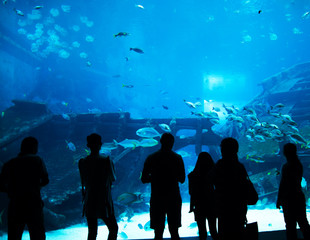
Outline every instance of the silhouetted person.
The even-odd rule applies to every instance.
[[[162,239],[165,226],[165,219],[167,214],[168,227],[171,235],[171,239],[179,239],[178,229],[181,225],[181,211],[182,201],[179,188],[179,182],[182,183],[185,181],[185,172],[183,160],[181,156],[173,151],[172,150],[174,143],[174,138],[172,134],[168,133],[164,133],[160,139],[161,145],[161,149],[158,151],[148,156],[144,164],[141,180],[144,183],[151,183],[150,217],[151,222],[150,226],[155,232],[155,240]]]
[[[234,239],[238,240],[243,239],[244,226],[246,222],[247,204],[245,198],[245,190],[244,186],[248,175],[244,166],[239,162],[237,152],[238,154],[239,145],[236,139],[232,138],[226,138],[222,140],[220,147],[221,149],[222,159],[218,160],[212,172],[212,176],[215,188],[216,199],[218,220],[218,227],[219,239],[223,240],[230,239]]]
[[[209,153],[205,152],[201,152],[198,157],[194,170],[188,175],[189,185],[189,193],[191,197],[190,202],[190,212],[194,212],[195,217],[195,221],[197,222],[199,232],[199,236],[200,240],[204,240],[207,238],[206,219],[208,220],[208,224],[211,235],[213,240],[218,239],[216,225],[215,197],[214,191],[214,187],[211,181],[209,173],[214,168],[214,163],[212,158]]]
[[[297,222],[303,234],[305,239],[310,240],[310,227],[307,219],[306,212],[306,205],[304,193],[303,194],[301,184],[303,172],[303,167],[297,155],[297,151],[296,144],[288,143],[284,145],[283,153],[286,158],[287,162],[283,165],[281,174],[281,178],[278,195],[277,204],[277,208],[280,208],[281,205],[283,209],[284,218],[286,225],[286,230],[287,240],[297,240],[297,235],[296,224]]]
[[[21,144],[21,150],[17,157],[10,160],[4,164],[0,177],[1,190],[8,193],[9,200],[8,215],[8,240],[21,240],[25,225],[27,225],[31,240],[42,240],[46,239],[43,214],[43,202],[41,198],[40,189],[49,183],[48,174],[44,162],[40,157],[36,155],[38,150],[38,142],[36,138],[32,137],[26,137]]]
[[[109,231],[108,240],[113,240],[117,239],[118,227],[114,212],[114,208],[112,200],[111,189],[112,182],[116,180],[113,162],[107,157],[100,156],[99,154],[102,144],[100,135],[93,133],[87,137],[87,147],[89,147],[91,151],[90,155],[84,158],[79,161],[79,168],[82,186],[83,204],[83,215],[86,215],[88,226],[88,240],[95,240],[97,236],[98,224],[98,219],[102,219],[105,223]]]

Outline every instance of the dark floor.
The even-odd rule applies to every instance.
[[[259,240],[286,240],[286,238],[285,231],[283,230],[279,231],[275,231],[265,232],[260,232],[259,235]],[[196,237],[190,237],[186,238],[182,238],[182,240],[197,240],[200,238]],[[302,236],[300,232],[298,232],[298,240],[302,240],[304,238],[300,237]],[[207,240],[211,240],[213,238],[209,237],[208,236]],[[250,238],[249,240],[251,240]]]

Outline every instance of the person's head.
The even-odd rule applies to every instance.
[[[30,136],[23,139],[21,145],[20,154],[36,154],[38,151],[38,140],[35,138]]]
[[[296,158],[297,154],[297,148],[295,144],[291,143],[288,143],[284,145],[283,149],[283,153],[284,155],[287,159],[287,160],[291,159]]]
[[[163,134],[162,135],[160,140],[161,146],[162,144],[162,149],[169,150],[171,150],[174,144],[174,136],[170,133],[165,133]]]
[[[229,137],[228,138],[224,138],[221,143],[220,148],[221,146],[221,150],[222,156],[223,158],[228,157],[236,156],[238,152],[239,146],[238,141],[236,139]]]
[[[198,157],[195,167],[195,171],[197,171],[201,173],[205,173],[209,171],[214,165],[214,162],[210,154],[206,152],[201,152]]]
[[[87,148],[88,146],[91,150],[92,151],[99,151],[101,148],[102,144],[101,140],[101,136],[95,133],[93,133],[88,136],[87,137]]]

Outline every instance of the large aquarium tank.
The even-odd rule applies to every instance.
[[[239,160],[244,164],[259,195],[257,204],[249,207],[248,221],[257,221],[261,232],[285,229],[283,214],[276,206],[281,167],[285,161],[282,154],[282,146],[288,142],[296,143],[304,171],[302,186],[310,210],[310,194],[307,188],[310,176],[310,47],[310,0],[305,0],[126,0],[0,0],[0,170],[4,163],[18,154],[21,141],[25,136],[35,136],[39,142],[39,154],[45,162],[51,181],[41,192],[44,203],[45,224],[48,239],[87,239],[87,224],[82,215],[82,200],[78,161],[90,153],[86,145],[86,136],[94,132],[101,134],[103,143],[101,154],[110,156],[115,166],[117,178],[113,185],[112,192],[119,229],[118,239],[138,239],[153,238],[153,232],[150,228],[149,215],[150,185],[141,183],[141,173],[146,157],[160,148],[159,140],[162,133],[171,132],[175,137],[174,151],[182,155],[185,164],[186,174],[193,170],[199,153],[204,150],[210,153],[215,162],[221,158],[219,144],[224,137],[234,137],[240,142]],[[183,202],[181,237],[198,236],[193,214],[189,213],[188,179],[180,187]],[[0,235],[5,238],[7,233],[7,195],[0,192]],[[106,226],[100,221],[98,237],[107,235]],[[23,239],[30,239],[26,231]],[[170,237],[166,226],[165,237]]]

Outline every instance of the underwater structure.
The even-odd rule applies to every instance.
[[[146,191],[139,178],[142,170],[144,161],[148,155],[157,149],[160,135],[164,132],[158,125],[164,125],[176,136],[175,149],[181,149],[188,145],[194,145],[197,155],[201,152],[203,145],[210,146],[210,150],[217,154],[216,149],[222,138],[211,131],[212,123],[206,118],[176,119],[131,119],[128,112],[116,113],[108,113],[55,115],[50,112],[45,104],[25,101],[13,100],[14,105],[6,110],[0,121],[1,130],[0,143],[2,159],[8,159],[18,152],[21,139],[27,135],[37,136],[40,147],[39,155],[43,157],[47,167],[50,178],[50,184],[41,191],[45,202],[46,221],[47,229],[55,229],[64,227],[81,221],[81,200],[80,179],[77,162],[89,153],[86,147],[86,136],[93,132],[101,133],[103,143],[102,154],[109,154],[113,160],[117,173],[116,187],[113,191],[113,195],[118,198],[115,203],[117,213],[121,214],[125,211],[134,214],[132,210],[128,211],[128,205],[139,201],[144,207],[137,207],[138,211],[147,211],[147,204],[149,200],[149,194],[141,194]],[[196,132],[190,136],[182,135],[178,136],[178,131],[187,129]],[[5,197],[1,194],[1,202],[5,206]],[[140,135],[138,129],[142,130]]]

